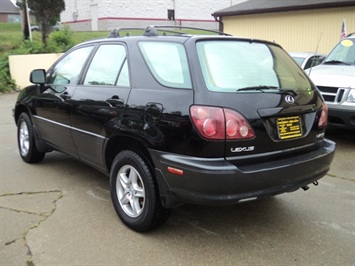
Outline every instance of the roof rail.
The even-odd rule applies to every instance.
[[[205,32],[214,33],[219,35],[230,36],[232,35],[222,32],[213,30],[194,27],[178,26],[159,26],[151,25],[145,28],[118,28],[111,31],[107,38],[114,38],[121,37],[120,32],[127,32],[123,35],[126,36],[130,36],[129,30],[130,32],[131,30],[138,31],[142,30],[143,32],[143,36],[150,36],[169,35],[167,34],[180,36],[183,35],[192,35],[191,33],[181,30],[191,30]],[[160,35],[159,32],[164,32]]]
[[[355,36],[355,32],[349,34],[345,37]]]

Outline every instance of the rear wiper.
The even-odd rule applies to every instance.
[[[342,61],[336,60],[332,60],[330,61],[326,61],[322,63],[325,64],[340,64],[349,65],[351,64]]]
[[[258,86],[253,86],[241,88],[236,91],[252,91],[256,90],[256,91],[273,90],[278,89],[277,87],[273,86],[260,85]]]
[[[242,91],[259,91],[263,92],[267,90],[277,90],[277,93],[286,94],[293,94],[295,97],[297,94],[294,90],[288,89],[281,89],[275,86],[271,86],[261,85],[259,86],[253,86],[241,88],[237,90],[237,92]]]

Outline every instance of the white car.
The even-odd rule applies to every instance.
[[[323,54],[318,54],[310,52],[291,52],[289,53],[291,56],[301,68],[305,70],[320,64],[325,58],[327,56]]]
[[[352,33],[338,43],[332,51],[320,65],[313,67],[311,72],[310,77],[321,93],[329,109],[328,118],[328,124],[335,127],[344,128],[355,130],[355,33]]]

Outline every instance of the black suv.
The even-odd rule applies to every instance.
[[[35,84],[22,90],[18,97],[14,111],[15,120],[18,126],[18,143],[21,156],[25,162],[32,163],[42,161],[46,153],[54,150],[66,153],[96,168],[110,176],[110,187],[113,204],[121,220],[131,229],[142,232],[153,229],[164,223],[169,215],[169,209],[187,203],[210,205],[235,204],[297,190],[301,187],[305,190],[328,172],[335,150],[335,143],[323,138],[327,121],[327,108],[317,88],[284,50],[277,44],[265,41],[213,34],[207,35],[190,35],[165,27],[150,26],[144,30],[143,36],[120,36],[119,31],[112,32],[109,38],[90,41],[78,45],[68,51],[48,70],[34,70],[29,79]]]

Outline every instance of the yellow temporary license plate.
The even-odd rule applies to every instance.
[[[278,118],[277,120],[278,134],[280,139],[290,139],[300,137],[302,136],[302,132],[301,121],[299,116],[294,116],[290,117],[286,117]]]

